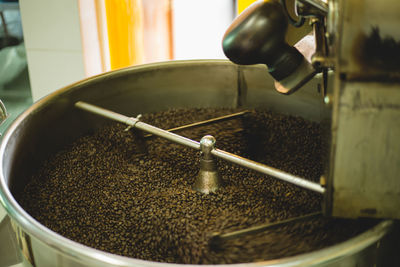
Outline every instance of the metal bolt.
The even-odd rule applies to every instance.
[[[200,141],[200,149],[203,155],[203,159],[209,160],[213,158],[212,157],[211,151],[213,150],[215,146],[216,140],[213,136],[209,135],[205,135]]]
[[[320,179],[320,185],[322,186],[326,186],[326,177],[325,176],[321,176]]]
[[[193,189],[199,192],[207,194],[214,192],[219,189],[222,184],[221,180],[218,173],[216,163],[214,158],[211,153],[214,148],[216,141],[214,137],[210,135],[207,135],[202,138],[200,142],[201,155],[200,164],[200,169],[194,184]]]
[[[329,94],[327,94],[324,98],[324,102],[327,106],[328,105],[332,104],[332,96]]]

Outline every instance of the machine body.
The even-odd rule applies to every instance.
[[[328,94],[327,105],[332,105],[332,113],[330,155],[327,177],[327,195],[325,201],[326,211],[334,216],[347,217],[371,217],[400,219],[400,138],[400,32],[398,31],[400,2],[395,0],[381,1],[364,0],[362,1],[332,1],[329,12],[328,27],[329,44],[334,61],[335,77],[332,92]]]
[[[326,78],[328,70],[334,70],[332,87],[327,87],[327,81],[320,84],[321,102],[327,112],[321,112],[321,118],[329,130],[326,131],[326,172],[321,179],[326,188],[323,206],[325,214],[340,217],[368,217],[400,219],[400,141],[400,34],[398,30],[400,2],[393,0],[379,2],[371,0],[349,1],[329,0],[327,4],[318,0],[296,0],[295,6],[299,15],[309,18],[314,25],[314,34],[316,50],[311,62],[316,72],[322,72]],[[268,0],[257,2],[240,15],[227,31],[223,44],[226,55],[235,63],[244,64],[266,63],[272,76],[279,82],[281,77],[276,77],[273,73],[279,65],[274,63],[274,59],[289,55],[288,45],[284,42],[288,16],[286,11],[286,20],[282,19],[285,1]],[[292,80],[303,81],[297,83],[296,89],[307,81],[307,74],[295,70],[304,68],[294,64],[286,69]],[[286,93],[295,91],[290,85]],[[278,92],[283,92],[277,87]]]

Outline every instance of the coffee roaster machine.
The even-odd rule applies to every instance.
[[[290,175],[283,179],[325,195],[322,204],[324,215],[345,218],[370,217],[382,219],[375,227],[347,241],[325,249],[291,257],[249,264],[255,266],[399,266],[398,251],[400,208],[400,180],[398,176],[400,169],[400,34],[398,30],[400,2],[393,0],[382,1],[364,0],[330,0],[326,3],[318,0],[297,0],[294,5],[299,20],[292,19],[289,5],[285,1],[268,0],[256,2],[236,19],[223,37],[223,49],[232,62],[221,60],[177,61],[133,67],[99,75],[68,86],[38,101],[15,121],[4,136],[0,150],[0,199],[8,214],[0,226],[0,234],[3,241],[0,265],[5,266],[21,262],[25,266],[156,266],[164,264],[128,258],[99,251],[69,240],[46,228],[24,211],[13,197],[13,192],[22,188],[42,160],[76,138],[103,125],[105,120],[81,110],[97,109],[84,104],[91,103],[119,114],[135,114],[158,111],[178,107],[236,107],[265,108],[318,121],[326,125],[326,169],[318,184],[309,184]],[[316,50],[310,62],[287,40],[287,29],[293,33],[312,27]],[[137,120],[128,118],[128,124],[135,127],[139,124]],[[271,175],[282,179],[280,170]]]

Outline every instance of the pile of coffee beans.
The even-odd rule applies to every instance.
[[[108,126],[94,133],[80,138],[47,160],[26,186],[23,192],[17,194],[18,200],[24,209],[42,224],[65,237],[94,248],[116,254],[152,261],[194,264],[214,264],[252,262],[286,257],[319,249],[345,240],[371,227],[373,222],[334,219],[321,217],[286,225],[273,230],[224,242],[216,247],[209,242],[214,232],[226,233],[235,230],[295,217],[321,210],[322,197],[318,194],[218,159],[218,169],[225,185],[216,193],[205,195],[190,189],[199,170],[199,152],[135,130],[123,131],[127,126],[111,122]],[[180,135],[199,141],[203,135],[211,134],[217,139],[216,147],[317,182],[322,172],[321,151],[321,130],[319,124],[295,117],[252,110],[242,117],[179,131]],[[226,109],[181,109],[143,115],[142,121],[166,129],[231,113],[238,110]]]

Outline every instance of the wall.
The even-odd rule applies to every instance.
[[[29,73],[33,99],[35,101],[55,90],[84,78],[85,76],[79,18],[78,1],[64,0],[20,0],[20,6],[24,38],[27,55]]]

